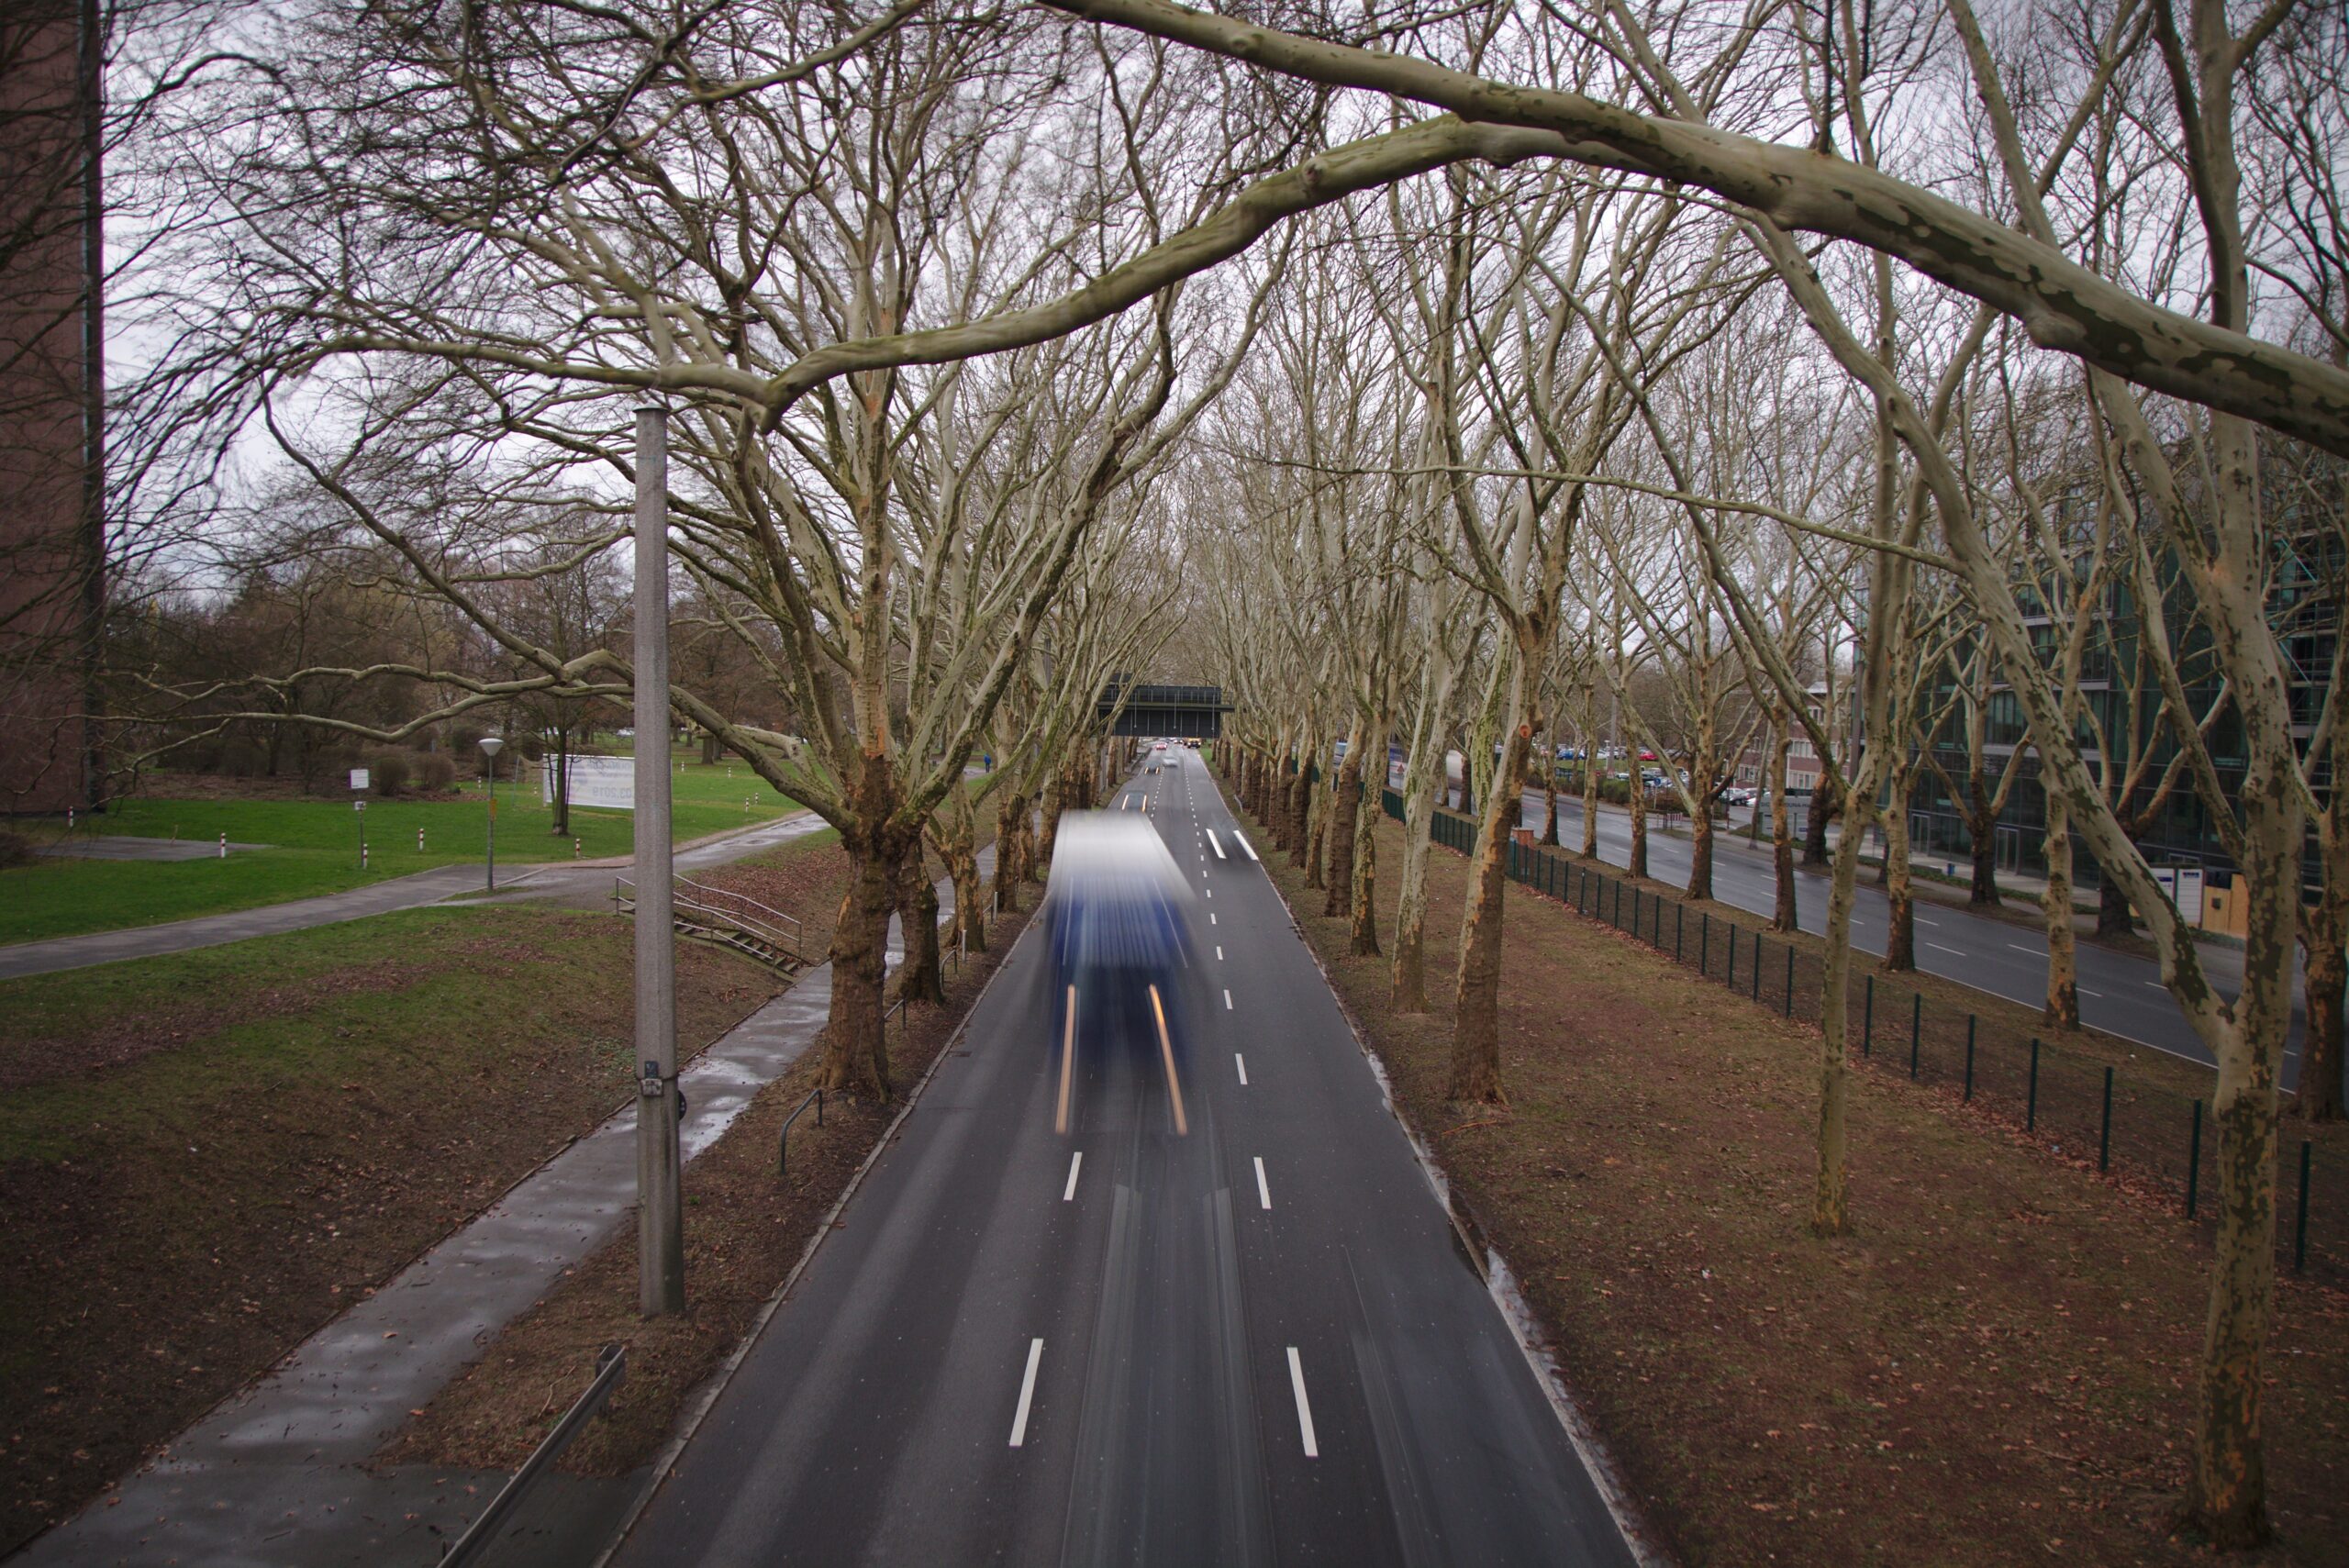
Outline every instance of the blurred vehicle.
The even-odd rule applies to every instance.
[[[1194,961],[1197,899],[1151,821],[1132,813],[1086,811],[1063,813],[1059,821],[1041,917],[1047,942],[1054,1059],[1058,1080],[1055,1130],[1068,1130],[1073,1077],[1078,1053],[1130,1052],[1163,1072],[1174,1130],[1188,1131],[1180,1082],[1189,1031],[1203,1014],[1203,972]]]

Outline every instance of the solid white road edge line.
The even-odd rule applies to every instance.
[[[1241,1085],[1247,1086],[1248,1081],[1244,1062],[1244,1055],[1235,1052],[1235,1062]]]
[[[1270,1199],[1265,1170],[1262,1157],[1253,1157],[1253,1166],[1260,1196],[1260,1207],[1268,1211],[1272,1207]]]
[[[1286,1351],[1294,1396],[1297,1412],[1304,1454],[1308,1458],[1318,1458],[1318,1443],[1302,1372],[1299,1352],[1296,1346],[1288,1346]]]
[[[1925,944],[1930,948],[1957,956],[1965,956],[1962,951],[1933,942],[1929,941]]]
[[[1082,1157],[1082,1151],[1074,1151],[1063,1195],[1063,1202],[1072,1201],[1078,1181]]]
[[[1041,1337],[1032,1338],[1008,1445],[1013,1448],[1023,1447],[1041,1356],[1044,1342]]]

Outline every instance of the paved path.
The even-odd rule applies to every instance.
[[[71,838],[40,849],[38,852],[45,856],[137,862],[181,862],[220,857],[221,846],[217,841],[155,838],[123,835],[100,835]],[[229,841],[225,848],[231,852],[265,849],[271,846]]]
[[[150,926],[0,946],[0,981],[129,959],[152,957],[331,924],[429,904],[481,883],[482,868],[459,863],[344,892],[250,909]]]
[[[0,947],[0,981],[129,959],[152,957],[331,924],[429,905],[482,886],[485,872],[480,864],[459,863],[339,893],[250,909],[154,925]],[[813,814],[804,812],[678,851],[674,862],[680,875],[738,860],[818,830],[826,825]],[[517,866],[501,879],[500,892],[525,897],[551,896],[592,887],[608,894],[612,869],[557,863]]]
[[[1177,1056],[1188,1132],[1177,1134],[1158,1049],[1079,1051],[1069,1134],[1053,1131],[1056,1081],[1042,942],[1023,940],[974,1010],[965,1034],[714,1405],[618,1554],[618,1564],[1627,1564],[1631,1556],[1532,1365],[1455,1237],[1446,1211],[1288,913],[1198,761],[1184,751],[1165,773],[1129,783],[1199,894],[1194,953],[1205,1002]]]
[[[633,1214],[635,1114],[632,1101],[300,1347],[257,1385],[212,1411],[112,1495],[36,1541],[11,1562],[24,1568],[83,1568],[115,1562],[321,1567],[431,1564],[507,1478],[443,1467],[371,1470],[366,1462],[497,1333]],[[829,1012],[831,970],[824,964],[696,1057],[680,1075],[690,1109],[681,1139],[687,1162],[715,1142],[758,1093],[803,1054]],[[558,1476],[523,1511],[549,1562],[587,1562],[617,1524],[628,1489]],[[943,913],[952,909],[952,882],[940,882]]]

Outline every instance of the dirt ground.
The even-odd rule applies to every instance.
[[[776,1173],[776,1131],[811,1089],[818,1063],[813,1051],[763,1092],[739,1120],[685,1172],[687,1313],[647,1323],[637,1315],[636,1241],[632,1229],[615,1238],[490,1344],[483,1359],[442,1391],[384,1451],[382,1461],[510,1470],[520,1463],[592,1376],[601,1345],[626,1343],[629,1371],[607,1407],[565,1453],[562,1467],[584,1475],[620,1476],[652,1459],[675,1428],[686,1400],[749,1331],[853,1175],[894,1120],[898,1107],[828,1096],[820,1128],[810,1112],[793,1124],[785,1175]],[[947,1005],[909,1008],[909,1036],[890,1039],[891,1072],[902,1093],[920,1080],[1015,940],[1026,917],[1013,915],[990,930],[990,950],[960,973],[949,964]]]
[[[629,927],[607,916],[520,906],[412,911],[271,940],[0,984],[0,1551],[61,1517],[304,1340],[624,1101],[631,1080]],[[688,942],[679,947],[680,1054],[696,1052],[780,991],[780,978],[750,962]],[[818,941],[836,912],[843,860],[835,845],[809,843],[777,853]]]
[[[2167,1528],[2184,1479],[2206,1292],[2207,1246],[2167,1203],[2059,1160],[1944,1092],[1877,1073],[1853,1075],[1851,1165],[1858,1234],[1830,1243],[1808,1236],[1819,1036],[1546,899],[1508,888],[1502,1003],[1504,1109],[1446,1103],[1449,1006],[1466,862],[1438,849],[1431,858],[1430,1015],[1389,1010],[1386,960],[1347,957],[1345,932],[1281,856],[1266,860],[1392,1077],[1401,1110],[1428,1138],[1463,1204],[1519,1277],[1577,1401],[1605,1436],[1658,1536],[1686,1563],[2155,1563],[2209,1560]],[[2349,1562],[2349,1297],[2287,1278],[2278,1288],[2266,1434],[2277,1542],[2256,1562]],[[1401,830],[1381,823],[1382,941],[1391,936]]]

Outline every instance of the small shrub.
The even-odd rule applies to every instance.
[[[443,793],[452,786],[456,773],[454,762],[447,754],[435,752],[416,758],[416,782],[420,791],[427,794]]]
[[[411,774],[410,760],[406,751],[390,751],[373,755],[366,763],[371,774],[370,783],[377,795],[387,797],[397,795],[408,784]]]

